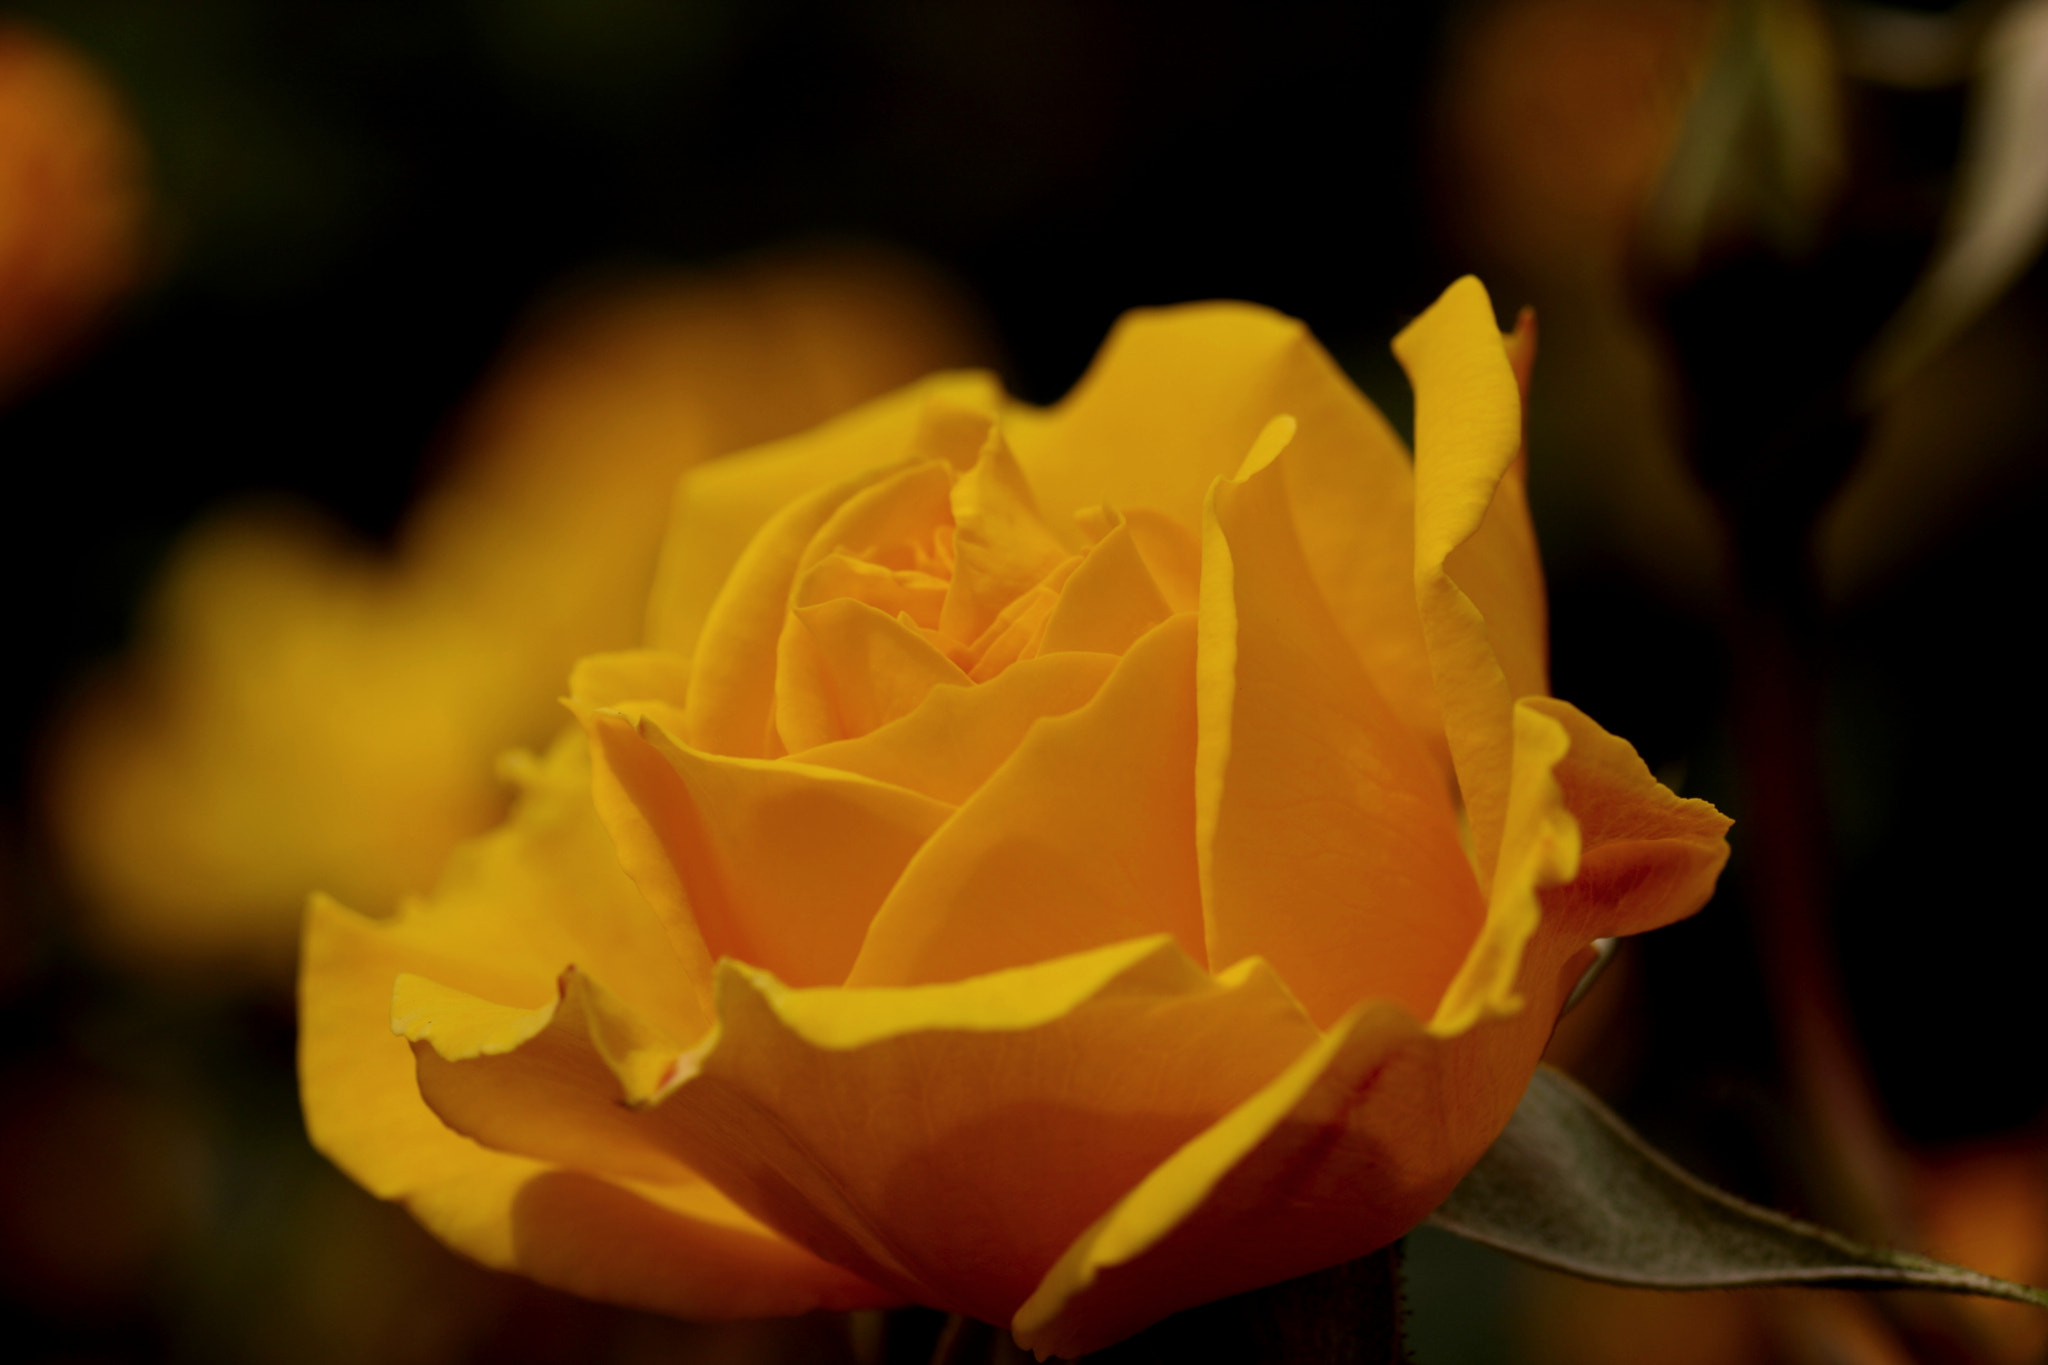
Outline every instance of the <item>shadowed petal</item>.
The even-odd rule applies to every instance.
[[[737,1318],[883,1305],[894,1297],[766,1230],[693,1174],[633,1187],[556,1169],[544,1162],[487,1150],[444,1126],[421,1098],[412,1052],[389,1024],[393,979],[406,970],[431,970],[474,982],[479,977],[419,933],[416,918],[376,924],[319,897],[308,912],[303,942],[299,1065],[308,1129],[316,1146],[374,1194],[403,1203],[436,1237],[486,1266],[520,1272],[555,1288],[641,1309],[700,1319]]]
[[[1428,753],[1390,707],[1344,643],[1310,577],[1287,496],[1293,424],[1281,418],[1261,438],[1242,477],[1217,481],[1204,529],[1196,809],[1209,960],[1224,963],[1255,953],[1271,961],[1319,1022],[1330,1023],[1363,999],[1390,999],[1426,1018],[1459,966],[1482,920],[1483,903],[1459,841],[1451,795]]]

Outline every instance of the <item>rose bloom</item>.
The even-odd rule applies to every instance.
[[[258,506],[221,512],[185,536],[152,594],[136,649],[73,703],[52,746],[47,796],[51,827],[100,947],[126,962],[289,977],[307,886],[320,886],[378,911],[431,883],[456,843],[486,831],[504,814],[507,792],[492,763],[508,746],[540,744],[560,725],[560,680],[580,655],[634,643],[676,475],[698,461],[800,430],[978,350],[964,312],[914,263],[862,253],[778,255],[702,276],[637,277],[565,296],[527,325],[452,435],[444,475],[408,515],[389,554],[359,544],[302,513]]]
[[[1652,929],[1700,906],[1726,858],[1723,817],[1658,785],[1630,747],[1546,692],[1543,597],[1518,448],[1532,328],[1503,339],[1482,286],[1462,280],[1395,343],[1417,390],[1416,460],[1299,324],[1246,304],[1209,304],[1127,316],[1075,393],[1048,412],[1010,403],[985,375],[941,375],[809,433],[686,474],[656,576],[644,650],[584,659],[569,681],[578,726],[520,769],[525,791],[507,825],[459,853],[434,894],[379,924],[316,896],[304,936],[301,1078],[312,1139],[353,1176],[471,1256],[580,1293],[687,1316],[728,1317],[919,1302],[1005,1325],[1039,1354],[1082,1355],[1181,1308],[1348,1260],[1400,1237],[1449,1192],[1507,1122],[1596,937]]]

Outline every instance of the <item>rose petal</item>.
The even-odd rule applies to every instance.
[[[1200,545],[1198,536],[1187,527],[1152,509],[1139,507],[1123,510],[1120,515],[1133,538],[1159,590],[1173,613],[1191,612],[1197,609],[1199,599]]]
[[[979,442],[991,418],[970,410],[978,402],[992,410],[1000,395],[984,375],[938,376],[797,438],[696,468],[683,477],[649,601],[648,647],[693,654],[686,738],[709,751],[759,757],[768,753],[777,644],[798,572],[834,547],[814,552],[813,541],[849,503],[869,489],[926,463],[946,461],[963,438]]]
[[[831,553],[804,571],[797,582],[789,604],[793,607],[811,606],[836,598],[854,598],[889,616],[908,615],[922,627],[936,628],[947,588],[946,582],[922,571],[892,569],[841,553]]]
[[[1068,715],[1039,721],[1009,759],[918,852],[874,919],[848,983],[865,987],[956,980],[1165,930],[1192,956],[1202,953],[1200,901],[1193,852],[1194,620],[1184,616],[1168,620],[1131,647],[1091,702]]]
[[[607,1151],[619,1124],[637,1125],[655,1147],[711,1174],[721,1189],[827,1257],[922,1302],[1004,1322],[1057,1254],[1092,1217],[1182,1141],[1258,1089],[1314,1039],[1314,1031],[1275,976],[1255,962],[1213,980],[1160,936],[946,986],[891,990],[795,990],[735,961],[721,964],[719,1032],[701,1054],[682,1058],[682,1077],[656,1103],[618,1119],[620,1082],[606,1077],[588,1032],[579,1062],[562,1029],[545,1030],[524,1047],[511,1040],[528,1025],[505,1011],[507,1052],[449,1064],[421,1046],[421,1088],[455,1114],[463,1069],[477,1069],[487,1085],[562,1096],[563,1076],[585,1093],[562,1106],[589,1123],[584,1153]],[[493,1106],[472,1106],[483,1141],[514,1139]],[[536,1118],[520,1137],[569,1141],[566,1123]]]
[[[1196,811],[1209,961],[1226,963],[1254,953],[1270,960],[1319,1022],[1333,1021],[1362,999],[1391,999],[1426,1018],[1456,971],[1483,918],[1483,904],[1457,835],[1456,810],[1435,765],[1347,648],[1309,574],[1288,497],[1293,427],[1282,418],[1260,440],[1241,477],[1216,482],[1205,526],[1200,643]]]
[[[1137,639],[1172,614],[1128,523],[1121,521],[1091,547],[1067,580],[1048,621],[1039,653],[1079,650],[1120,656]]]
[[[1301,423],[1291,499],[1311,574],[1331,605],[1340,635],[1350,643],[1397,714],[1429,744],[1440,746],[1442,726],[1416,608],[1413,585],[1413,472],[1399,438],[1299,322],[1251,304],[1216,303],[1128,313],[1117,323],[1082,383],[1059,405],[1045,412],[1014,411],[1003,426],[1049,520],[1107,501],[1133,519],[1149,557],[1153,541],[1139,509],[1149,509],[1184,528],[1197,528],[1210,482],[1232,472],[1270,418],[1288,412]],[[1191,606],[1168,594],[1175,610]]]
[[[863,736],[805,750],[804,763],[852,772],[954,804],[964,802],[1008,759],[1037,719],[1070,713],[1093,698],[1118,662],[1107,654],[1064,652],[1018,662],[988,682],[972,686],[944,685],[934,687],[914,711]]]
[[[937,374],[799,435],[695,467],[681,478],[650,593],[645,644],[693,655],[718,599],[736,573],[751,542],[778,512],[822,489],[897,463],[914,453],[947,458],[952,428],[961,412],[981,414],[964,461],[970,463],[987,427],[1005,401],[995,377],[978,371]],[[795,548],[808,542],[808,530]],[[775,604],[777,629],[781,604]]]
[[[1730,854],[1726,834],[1733,822],[1705,801],[1680,798],[1656,780],[1631,745],[1607,732],[1569,703],[1550,698],[1526,698],[1517,706],[1547,716],[1565,729],[1571,747],[1554,772],[1567,806],[1579,824],[1583,849],[1576,878],[1543,893],[1543,915],[1574,935],[1590,938],[1648,932],[1690,915],[1706,903]]]
[[[1502,856],[1486,930],[1437,1018],[1426,1029],[1392,1005],[1368,1003],[1344,1018],[1274,1081],[1162,1163],[1068,1249],[1011,1322],[1020,1343],[1040,1353],[1081,1356],[1183,1308],[1361,1256],[1407,1231],[1443,1198],[1497,1136],[1517,1102],[1593,938],[1665,923],[1697,908],[1725,856],[1725,820],[1704,803],[1679,800],[1652,779],[1631,750],[1561,702],[1531,698],[1514,710],[1517,741]],[[1566,807],[1574,799],[1587,805],[1584,829]]]
[[[779,647],[775,691],[775,730],[789,753],[799,754],[814,746],[864,734],[913,712],[936,685],[966,685],[970,679],[916,628],[853,598],[841,598],[790,611]]]
[[[739,1318],[870,1306],[894,1297],[811,1255],[758,1224],[697,1177],[636,1190],[555,1170],[545,1163],[485,1149],[446,1128],[420,1098],[413,1055],[389,1027],[392,981],[403,968],[426,965],[404,921],[378,924],[316,897],[305,926],[299,1063],[308,1129],[317,1147],[375,1195],[402,1202],[431,1232],[465,1255],[494,1268],[518,1271],[548,1285],[602,1300],[691,1318]]]
[[[1544,589],[1528,514],[1520,454],[1522,407],[1515,366],[1482,284],[1466,276],[1396,338],[1394,347],[1415,388],[1417,412],[1415,586],[1445,726],[1473,833],[1475,855],[1484,883],[1495,876],[1513,747],[1512,704],[1517,697],[1547,692]],[[1516,352],[1526,368],[1532,334],[1517,333]]]
[[[836,984],[846,977],[870,921],[914,852],[953,808],[924,796],[848,773],[794,762],[730,758],[679,746],[654,725],[637,726],[618,714],[586,710],[580,713],[597,753],[594,801],[616,845],[618,862],[653,904],[670,918],[695,924],[711,954],[759,963],[801,984]]]
[[[952,638],[963,643],[977,640],[1008,604],[1044,579],[1045,575],[1069,554],[1040,515],[1030,489],[999,428],[992,428],[974,466],[953,484],[951,495],[956,560],[939,626]]]
[[[687,694],[690,660],[669,651],[642,649],[585,656],[574,665],[570,676],[569,695],[591,706],[602,707],[630,700],[657,700],[679,709]]]

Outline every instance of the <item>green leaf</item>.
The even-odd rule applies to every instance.
[[[1584,1089],[1556,1070],[1540,1067],[1508,1126],[1494,1146],[1428,1221],[1443,1230],[1552,1269],[1620,1285],[1666,1289],[1716,1289],[1777,1285],[1877,1289],[1913,1288],[1993,1297],[2048,1307],[2048,1293],[1910,1253],[1862,1245],[1844,1236],[1742,1201],[1695,1178],[1650,1147]]]

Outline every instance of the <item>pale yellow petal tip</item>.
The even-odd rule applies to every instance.
[[[1424,332],[1440,325],[1461,326],[1483,318],[1487,331],[1499,336],[1495,312],[1489,291],[1476,275],[1466,274],[1449,285],[1431,305],[1397,334],[1392,343],[1394,352],[1405,361]]]
[[[428,1043],[442,1059],[453,1062],[508,1053],[534,1038],[553,1021],[561,996],[533,1010],[492,1003],[423,977],[402,972],[394,981],[391,1010],[391,1031],[413,1044]]]
[[[1564,724],[1536,704],[1523,701],[1514,710],[1515,749],[1501,859],[1485,921],[1466,958],[1441,999],[1427,1031],[1439,1038],[1455,1037],[1486,1020],[1513,1016],[1527,1006],[1519,985],[1525,950],[1542,922],[1540,890],[1571,882],[1578,874],[1583,844],[1579,823],[1567,808],[1555,771],[1571,750],[1570,735]]]
[[[811,1045],[826,1050],[849,1051],[912,1032],[947,1030],[986,1032],[1021,1031],[1039,1027],[1118,987],[1182,991],[1207,978],[1170,935],[1162,932],[1038,963],[952,982],[898,987],[790,987],[766,970],[727,957],[718,961],[715,991],[721,1021],[747,998],[767,1008],[782,1025]]]
[[[1292,415],[1282,414],[1271,418],[1254,442],[1234,476],[1234,482],[1242,483],[1271,464],[1291,443],[1298,429],[1298,423]]]

